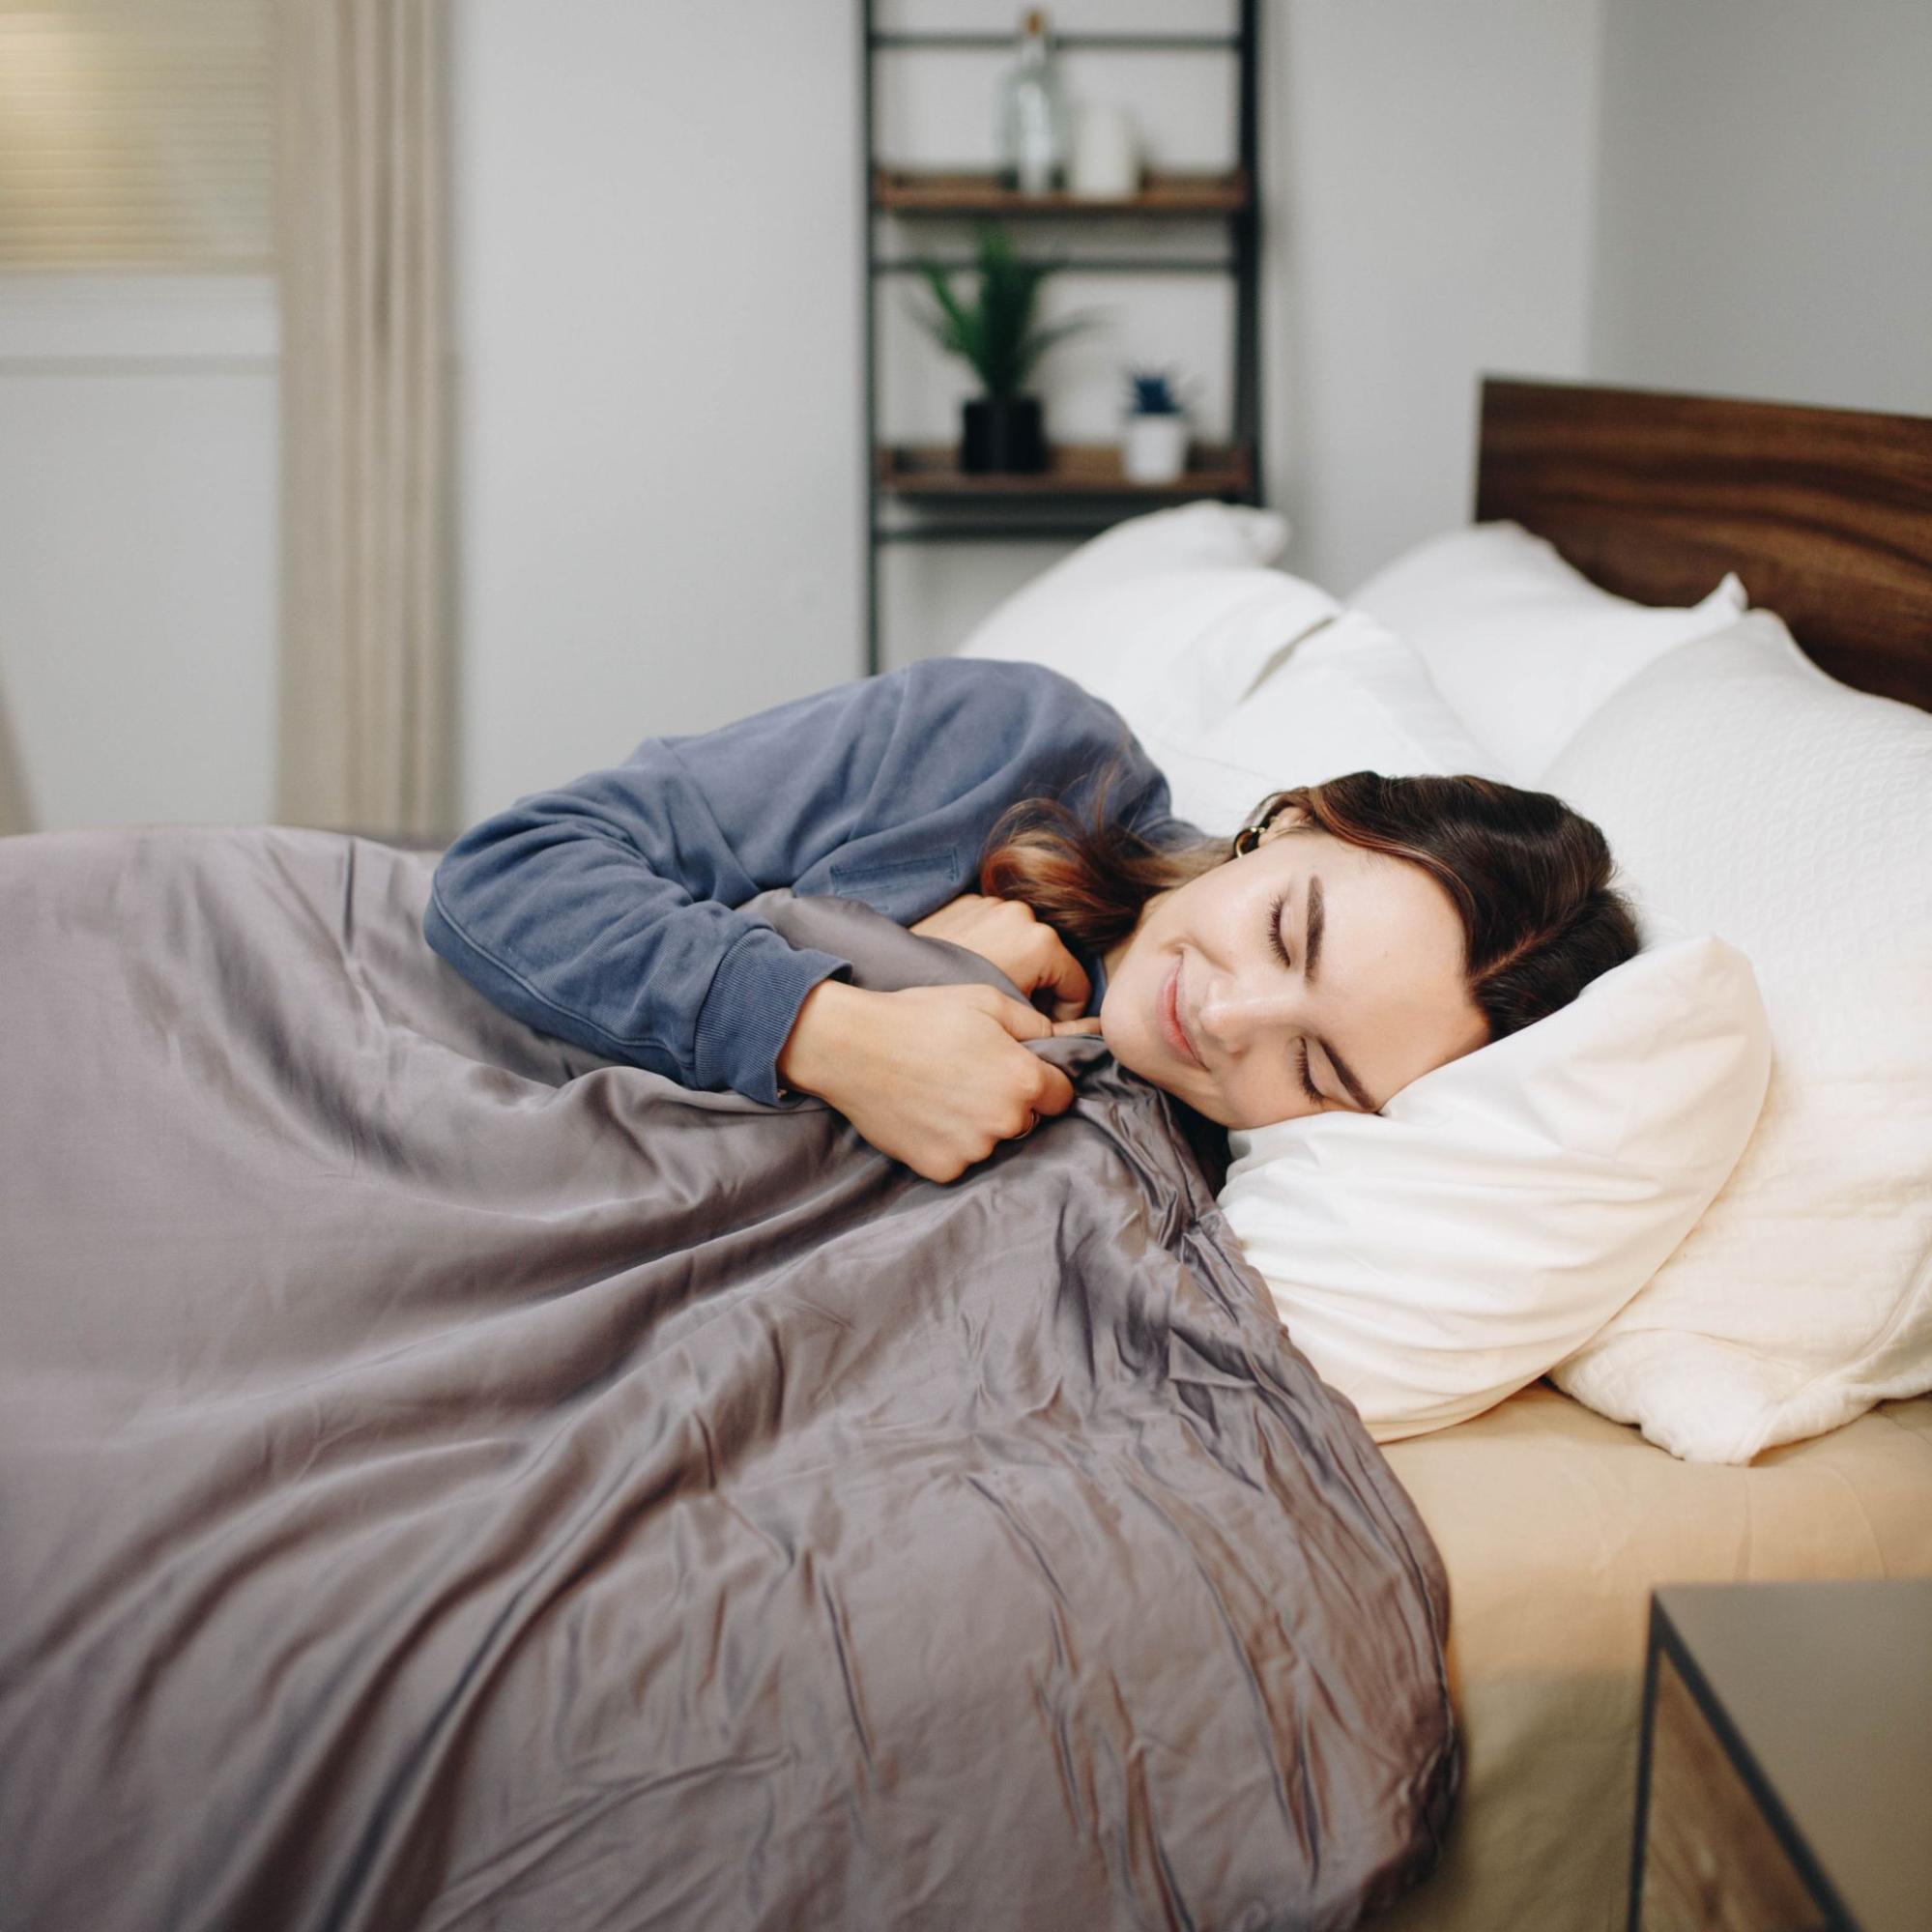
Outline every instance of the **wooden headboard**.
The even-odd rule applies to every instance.
[[[1774,611],[1819,666],[1848,684],[1932,709],[1932,418],[1486,377],[1483,383],[1475,515],[1478,521],[1510,518],[1551,541],[1574,566],[1608,591],[1651,604],[1689,604],[1708,593],[1727,569],[1738,572],[1753,604]]]

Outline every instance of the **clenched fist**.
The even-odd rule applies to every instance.
[[[931,1180],[949,1183],[1004,1140],[1028,1133],[1038,1117],[1062,1113],[1073,1104],[1074,1087],[1063,1072],[1020,1044],[1025,1040],[1099,1030],[1098,1019],[1047,1020],[1033,1008],[984,985],[944,985],[875,993],[828,979],[809,992],[776,1065],[779,1079],[789,1087],[822,1098],[877,1148]]]
[[[909,928],[915,935],[947,940],[972,951],[995,965],[1031,1001],[1043,988],[1052,992],[1052,1016],[1058,1021],[1081,1016],[1092,992],[1088,976],[1053,928],[1039,922],[1030,907],[1020,901],[965,893]]]

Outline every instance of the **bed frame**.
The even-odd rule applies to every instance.
[[[1812,660],[1844,683],[1932,710],[1932,418],[1485,376],[1482,384],[1475,519],[1512,519],[1550,540],[1571,562],[1606,590],[1650,604],[1689,604],[1707,594],[1726,570],[1737,570],[1753,604],[1777,612]]]

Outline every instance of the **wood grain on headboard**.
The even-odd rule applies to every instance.
[[[1487,377],[1483,383],[1476,520],[1512,519],[1550,540],[1569,561],[1604,589],[1647,603],[1689,604],[1710,592],[1725,570],[1737,570],[1753,604],[1776,612],[1819,666],[1846,683],[1932,708],[1932,418]]]

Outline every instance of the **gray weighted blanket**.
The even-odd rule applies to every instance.
[[[525,1029],[475,995],[419,937],[432,858],[325,832],[177,830],[63,833],[0,841],[0,1923],[43,1932],[228,1928],[649,1928],[1347,1927],[1430,1868],[1458,1766],[1442,1663],[1447,1589],[1427,1534],[1353,1412],[1298,1355],[1224,1225],[1179,1108],[1085,1037],[1035,1043],[1076,1081],[1077,1106],[947,1187],[883,1159],[825,1107],[696,1092]],[[772,893],[755,904],[787,937],[844,953],[873,986],[1001,976],[850,901]]]

